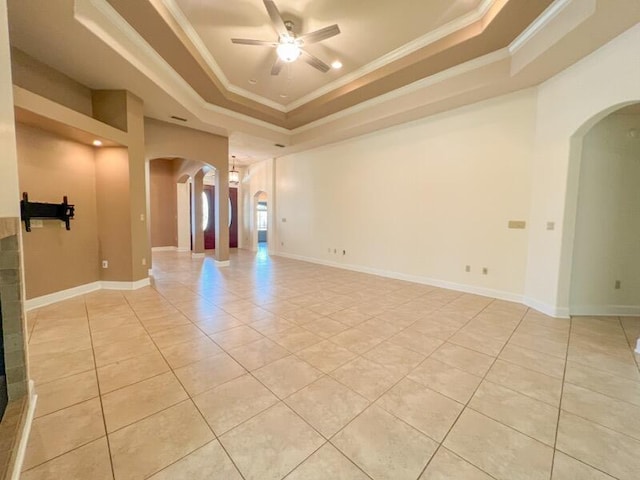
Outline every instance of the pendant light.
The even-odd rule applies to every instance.
[[[233,161],[233,165],[231,170],[229,172],[229,184],[232,186],[236,187],[239,185],[240,181],[240,177],[239,173],[235,168],[235,156],[232,156]]]

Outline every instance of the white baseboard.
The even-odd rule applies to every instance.
[[[26,311],[41,307],[89,293],[102,289],[102,282],[97,281],[91,283],[67,289],[26,300],[25,303],[25,307]]]
[[[20,441],[17,448],[13,470],[11,476],[11,480],[19,480],[22,468],[30,434],[35,413],[38,396],[35,392],[34,384],[33,380],[30,379],[28,389],[29,403],[23,428],[21,435]]]
[[[638,338],[637,341],[635,351],[636,354],[640,354],[640,338]]]
[[[25,303],[25,311],[28,311],[82,295],[103,289],[108,290],[124,290],[129,291],[138,289],[150,285],[150,278],[145,278],[140,280],[132,282],[102,281],[98,281],[64,290],[26,300]]]
[[[570,309],[571,315],[578,316],[640,316],[640,305],[610,305],[596,306],[584,305],[582,306],[571,306]]]
[[[103,281],[101,282],[102,286],[102,289],[109,290],[125,290],[129,291],[134,290],[145,287],[150,285],[150,280],[147,276],[147,278],[132,282]]]
[[[205,253],[191,253],[192,258],[203,258],[205,257]]]
[[[176,251],[179,249],[175,246],[161,246],[159,247],[152,247],[151,251],[154,252],[161,252],[172,251]]]
[[[488,288],[471,285],[461,284],[433,278],[407,274],[350,264],[343,264],[310,257],[280,252],[273,252],[272,255],[333,267],[395,279],[401,280],[468,293],[519,303],[523,303],[523,298],[521,294]]]
[[[569,318],[570,316],[568,308],[564,307],[559,307],[552,305],[547,304],[538,300],[528,297],[524,297],[522,302],[523,304],[540,312],[551,317],[558,318]]]
[[[230,266],[230,262],[229,260],[223,261],[214,260],[215,265],[219,267],[223,267]]]
[[[190,250],[190,248],[182,247],[178,247],[176,251],[180,253],[189,252]]]

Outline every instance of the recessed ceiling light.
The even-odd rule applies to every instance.
[[[253,85],[257,84],[257,80],[254,78],[252,78],[248,80],[249,83]]]
[[[338,69],[342,68],[343,64],[338,60],[334,60],[336,61],[332,62],[331,67],[334,69]]]
[[[99,147],[103,145],[102,141],[98,140],[94,140],[93,143],[94,146]]]

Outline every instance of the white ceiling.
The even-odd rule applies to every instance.
[[[278,77],[270,75],[270,70],[276,56],[274,48],[231,44],[230,38],[244,38],[277,41],[278,37],[272,26],[262,0],[163,0],[178,22],[205,51],[204,55],[218,67],[231,85],[283,106],[291,105],[322,87],[351,74],[401,48],[406,55],[411,49],[411,43],[440,31],[474,18],[479,11],[487,8],[494,1],[480,0],[403,0],[394,2],[387,0],[275,0],[284,20],[294,20],[296,33],[306,33],[337,23],[342,31],[339,35],[306,47],[307,51],[329,64],[335,60],[340,60],[344,68],[323,73],[301,61],[286,65]]]

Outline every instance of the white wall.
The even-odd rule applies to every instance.
[[[570,310],[572,314],[626,313],[640,315],[640,187],[640,115],[613,114],[605,118],[590,130],[584,138],[582,154],[571,280]],[[621,281],[621,289],[614,289],[615,280]],[[633,137],[628,134],[634,128],[639,136]]]
[[[176,184],[177,194],[177,222],[178,244],[178,251],[186,252],[190,250],[190,202],[189,183],[187,182]]]
[[[527,244],[527,230],[508,230],[508,220],[527,220],[530,208],[530,175],[535,126],[535,91],[525,90],[334,145],[276,159],[278,253],[328,263],[336,263],[354,268],[508,298],[519,299],[524,290]],[[489,269],[489,275],[481,275],[482,266]],[[467,264],[472,266],[471,274],[464,271]]]
[[[539,86],[538,91],[536,133],[532,179],[532,191],[526,291],[526,303],[549,314],[563,316],[569,313],[569,292],[580,161],[582,137],[597,121],[621,106],[640,100],[640,24],[632,28],[579,62]],[[555,222],[556,230],[546,230],[547,221]]]
[[[0,0],[0,217],[19,217],[20,213],[19,201],[20,195],[18,184],[18,172],[15,134],[11,69],[6,0]]]
[[[239,188],[239,208],[241,220],[239,227],[239,247],[255,251],[257,247],[256,206],[256,193],[263,192],[267,194],[268,222],[268,248],[271,253],[275,250],[277,239],[274,211],[275,204],[274,189],[274,161],[270,159],[241,169],[241,184]]]

